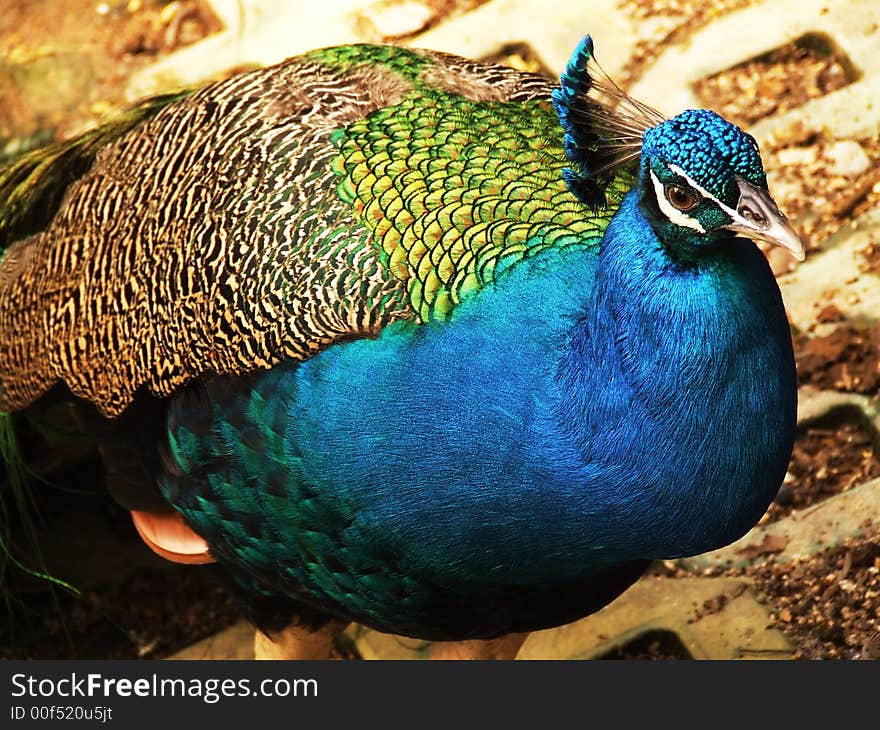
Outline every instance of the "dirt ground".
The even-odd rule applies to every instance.
[[[160,0],[133,0],[102,3],[94,0],[5,0],[0,18],[0,133],[0,154],[8,157],[45,142],[68,137],[127,105],[124,95],[125,83],[132,73],[166,54],[196,41],[220,29],[220,24],[207,4],[199,0],[164,2]]]
[[[52,475],[64,488],[40,490],[47,567],[77,585],[78,595],[11,572],[6,576],[11,620],[0,625],[0,658],[148,658],[165,656],[236,621],[238,614],[234,601],[212,569],[173,566],[155,557],[139,542],[124,513],[100,492],[101,473],[94,464],[84,470],[80,463],[77,476]],[[0,32],[0,160],[47,141],[75,133],[123,104],[123,81],[138,67],[219,29],[218,22],[202,0],[109,2],[67,1],[62,13],[51,0],[5,2]],[[795,564],[759,563],[745,571],[776,609],[774,622],[794,640],[799,658],[880,658],[880,529],[867,523],[862,537]],[[769,175],[780,191],[779,204],[795,218],[810,247],[880,200],[880,138],[850,140],[847,148],[806,128],[764,151]],[[838,51],[808,39],[703,81],[696,90],[705,104],[746,125],[852,82],[854,74]],[[880,475],[876,435],[863,423],[839,423],[809,427],[799,435],[785,482],[762,522],[777,520]],[[818,317],[826,331],[793,332],[800,382],[818,387],[876,395],[880,386],[880,329],[846,321],[840,311],[828,306]],[[633,15],[665,13],[673,20],[664,31],[670,41],[707,20],[693,3],[658,0],[630,0]],[[687,658],[675,636],[660,634],[643,637],[608,658]],[[539,71],[525,49],[512,48],[499,58],[519,67]],[[624,83],[636,79],[657,44],[646,43],[634,59]],[[434,22],[477,3],[436,0]],[[863,250],[865,269],[880,273],[880,247]],[[747,4],[747,0],[714,3],[723,10]],[[77,480],[88,486],[75,495],[66,490]]]

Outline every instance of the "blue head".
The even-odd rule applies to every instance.
[[[757,144],[751,136],[713,112],[706,110],[689,110],[646,130],[643,136],[639,182],[640,204],[645,215],[673,258],[686,261],[699,260],[734,234],[783,246],[799,259],[803,259],[803,252],[796,233],[770,196]]]
[[[561,125],[565,150],[574,167],[563,169],[563,176],[573,194],[594,210],[606,204],[605,191],[619,167],[640,156],[639,193],[641,210],[672,257],[680,261],[701,261],[724,240],[736,234],[786,247],[798,260],[803,258],[803,249],[793,228],[770,197],[757,144],[752,137],[709,110],[688,110],[668,121],[651,108],[631,98],[598,69],[590,69],[594,48],[588,35],[576,47],[552,97]],[[611,106],[601,103],[595,96],[610,98]]]

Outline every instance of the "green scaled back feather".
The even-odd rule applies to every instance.
[[[477,101],[425,88],[404,97],[400,104],[380,110],[340,131],[333,137],[341,155],[333,162],[339,178],[337,192],[371,231],[383,265],[406,284],[410,303],[422,321],[445,319],[463,298],[492,282],[504,269],[548,247],[563,247],[600,239],[611,213],[591,214],[568,190],[561,173],[568,160],[561,148],[550,143],[558,134],[558,122],[545,99],[521,102]],[[612,187],[611,197],[618,201],[631,181],[623,174]]]

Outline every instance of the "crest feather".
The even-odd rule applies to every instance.
[[[595,60],[592,38],[588,35],[577,45],[560,80],[560,85],[552,93],[552,100],[564,132],[564,147],[569,158],[576,167],[563,170],[563,177],[572,193],[594,211],[606,205],[605,191],[619,168],[640,156],[644,132],[666,120],[658,111],[632,98],[607,76]]]

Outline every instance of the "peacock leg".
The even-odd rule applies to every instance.
[[[293,624],[279,631],[266,634],[258,629],[255,634],[254,647],[254,658],[258,660],[292,660],[329,659],[332,644],[335,634],[345,628],[346,622],[331,621],[315,631],[306,627]]]
[[[452,642],[439,642],[433,645],[430,654],[430,659],[441,660],[514,660],[529,633],[513,633],[495,639],[487,640],[471,640]]]

